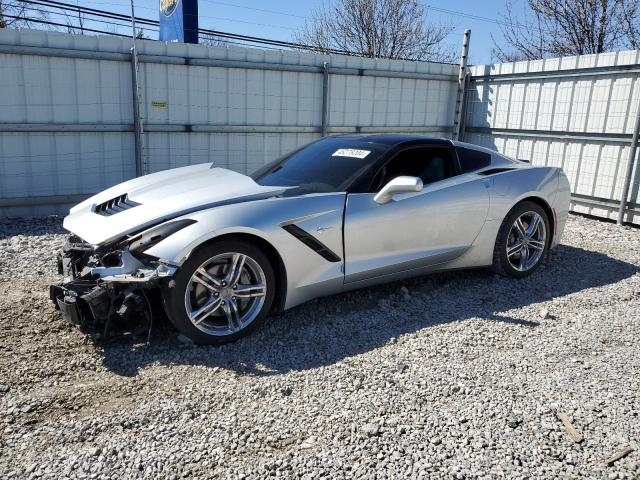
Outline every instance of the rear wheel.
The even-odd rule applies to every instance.
[[[275,279],[273,269],[267,257],[256,247],[244,241],[222,241],[202,246],[181,267],[165,290],[165,301],[170,319],[178,330],[198,344],[219,344],[233,341],[248,334],[263,321],[270,309],[274,299]]]
[[[513,277],[522,277],[530,275],[538,268],[547,252],[550,241],[550,235],[549,220],[545,211],[537,204],[526,200],[516,205],[505,218],[498,233],[494,250],[493,269],[500,274]]]

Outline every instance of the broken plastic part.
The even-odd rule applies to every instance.
[[[130,274],[135,272],[146,267],[127,250],[122,250],[120,253],[120,265],[109,267],[94,267],[90,269],[91,275],[97,276],[103,278],[117,275]]]

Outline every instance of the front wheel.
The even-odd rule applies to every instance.
[[[275,281],[273,269],[268,259],[260,249],[244,241],[228,241],[223,240],[206,245],[197,250],[180,268],[164,291],[164,296],[168,314],[171,321],[180,332],[199,344],[220,344],[230,342],[248,334],[267,316],[274,299]]]
[[[533,202],[525,201],[516,205],[505,218],[498,233],[494,249],[493,270],[502,275],[519,278],[527,276],[534,272],[540,265],[547,252],[550,242],[549,218],[543,208]]]

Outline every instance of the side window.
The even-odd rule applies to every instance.
[[[456,149],[460,163],[462,172],[464,173],[474,171],[491,165],[491,156],[488,154],[477,150],[458,147]]]
[[[399,153],[383,166],[375,175],[371,187],[371,191],[376,192],[392,179],[401,176],[412,176],[421,178],[424,184],[433,183],[450,177],[456,175],[451,149],[447,147],[420,147],[406,150]]]

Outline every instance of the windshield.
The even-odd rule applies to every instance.
[[[342,192],[349,184],[386,152],[388,146],[364,141],[338,137],[321,139],[287,155],[278,160],[255,171],[251,176],[258,184],[265,186],[283,186],[298,187],[287,191],[286,195],[298,195],[308,193]]]

